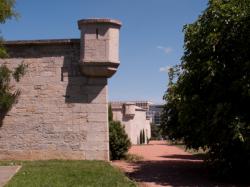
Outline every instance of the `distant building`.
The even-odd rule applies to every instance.
[[[147,113],[147,116],[150,118],[152,123],[158,125],[160,125],[161,121],[161,116],[163,108],[163,105],[151,105],[150,104],[149,109]]]
[[[116,105],[118,105],[126,103],[133,103],[137,106],[148,111],[150,107],[150,105],[154,104],[153,103],[149,101],[112,101],[111,104]]]
[[[140,137],[140,132],[144,129],[147,137],[148,138],[152,137],[151,136],[151,130],[150,123],[152,123],[156,125],[160,125],[161,121],[161,114],[163,109],[163,105],[157,104],[153,104],[152,102],[148,101],[112,101],[114,102],[110,102],[112,108],[113,116],[114,120],[122,121],[120,122],[125,126],[125,130],[129,137],[133,145],[134,144],[138,144],[138,137]]]
[[[149,102],[110,102],[113,114],[113,119],[119,121],[124,125],[126,133],[127,133],[130,140],[132,144],[140,144],[140,137],[143,131],[144,131],[145,139],[146,140],[151,138],[151,132],[150,121],[146,114],[149,108]]]

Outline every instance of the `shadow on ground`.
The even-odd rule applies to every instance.
[[[176,154],[172,155],[161,156],[159,157],[166,158],[174,159],[189,160],[197,160],[195,161],[199,160],[203,160],[203,159],[205,156],[201,154],[200,155],[196,154],[198,155],[181,155]]]
[[[175,186],[199,186],[203,185],[204,187],[204,178],[205,172],[203,168],[201,163],[195,162],[175,160],[167,160],[165,161],[142,161],[135,163],[133,172],[127,174],[129,177],[134,179],[139,182],[152,182],[159,185],[164,185],[164,186],[168,185]],[[199,178],[197,180],[197,176],[198,174]]]
[[[136,162],[115,161],[113,164],[121,169],[125,172],[128,177],[134,180],[139,183],[139,186],[156,187],[164,186],[183,187],[224,187],[248,186],[250,185],[240,184],[243,181],[235,182],[231,181],[235,179],[222,181],[215,180],[215,178],[211,178],[208,171],[205,166],[203,159],[207,156],[204,153],[200,154],[200,153],[193,155],[182,150],[174,146],[169,146],[166,142],[162,141],[152,141],[146,146],[139,146],[133,145],[129,152],[136,155],[142,156],[144,159],[140,161]]]
[[[209,175],[201,161],[183,160],[165,160],[163,161],[140,161],[136,163],[129,163],[133,165],[134,171],[126,173],[128,177],[133,179],[138,182],[149,183],[153,183],[157,185],[168,186],[181,187],[185,186],[186,187],[215,187],[228,187],[239,186],[235,185],[225,183],[217,182],[208,177]],[[245,185],[240,185],[241,187]]]

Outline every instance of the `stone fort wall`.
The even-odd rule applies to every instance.
[[[108,110],[107,103],[107,78],[92,78],[81,75],[79,71],[80,45],[80,40],[76,39],[72,40],[49,40],[12,42],[6,43],[10,58],[0,60],[1,65],[5,64],[12,69],[22,63],[28,65],[27,72],[14,87],[21,90],[21,94],[18,101],[4,119],[3,124],[0,128],[0,159],[17,159],[21,160],[42,159],[90,159],[109,160],[108,120],[107,115]]]

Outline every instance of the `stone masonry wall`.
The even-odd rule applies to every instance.
[[[11,58],[5,59],[0,59],[0,64],[6,64],[9,68],[13,68],[22,63],[28,65],[27,71],[24,77],[16,85],[13,81],[15,88],[20,89],[21,93],[18,101],[4,119],[3,124],[0,128],[0,159],[36,160],[43,159],[88,159],[109,160],[108,126],[107,111],[107,78],[87,78],[79,74],[80,40],[61,40],[59,41],[40,41],[27,43],[21,42],[18,44],[6,44]]]

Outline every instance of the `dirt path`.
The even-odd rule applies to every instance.
[[[175,186],[196,186],[198,187],[203,186],[207,187],[212,186],[232,186],[230,185],[224,185],[215,183],[210,181],[207,177],[205,170],[202,165],[202,160],[184,151],[177,147],[168,145],[163,141],[151,141],[149,145],[132,146],[129,152],[133,154],[139,155],[143,157],[143,160],[135,163],[129,163],[122,161],[116,161],[112,163],[120,168],[131,178],[138,182],[140,186],[145,187]]]

